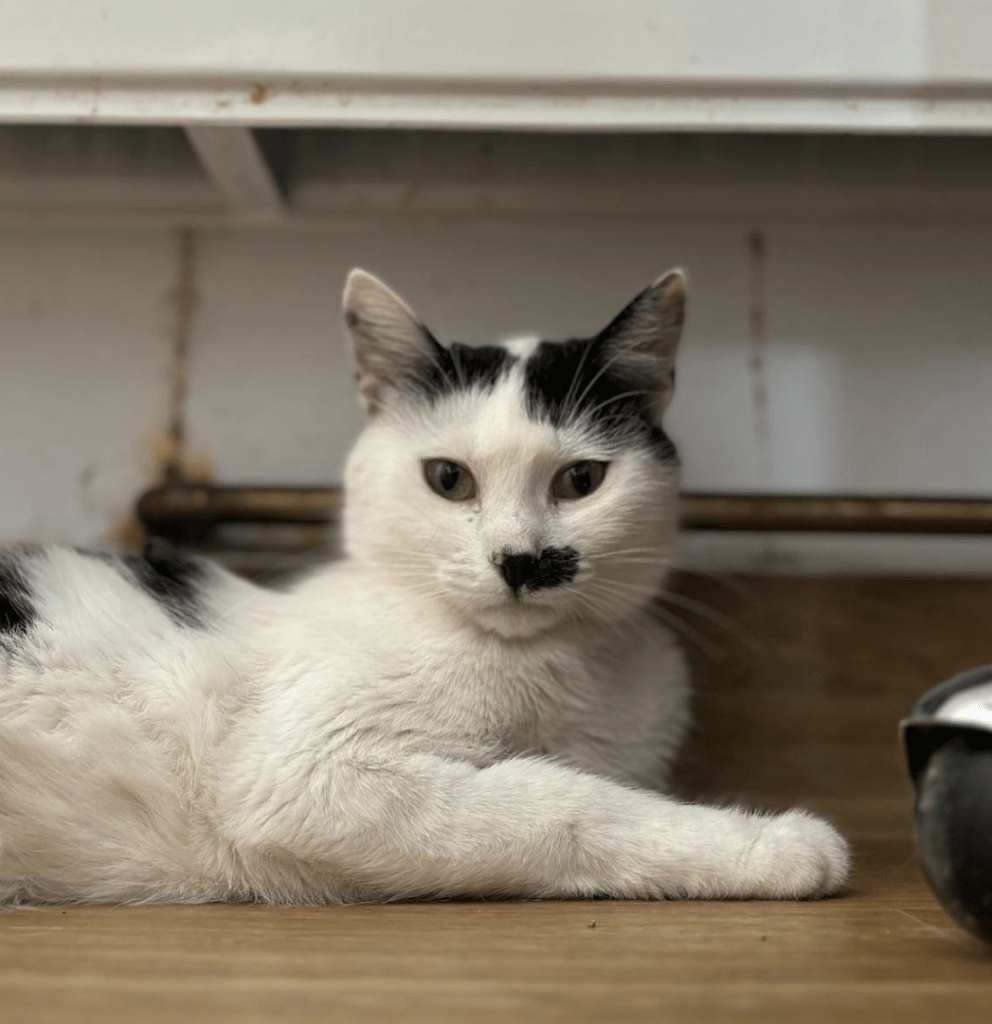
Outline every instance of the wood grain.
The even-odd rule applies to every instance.
[[[680,580],[678,591],[729,618],[719,624],[697,616],[690,622],[707,646],[693,655],[700,689],[697,733],[682,772],[685,788],[711,795],[740,796],[774,808],[797,802],[829,814],[855,842],[858,870],[845,896],[817,903],[453,903],[310,909],[228,906],[25,910],[0,914],[0,1021],[148,1022],[393,1021],[426,1022],[539,1020],[553,1022],[681,1021],[985,1021],[992,1001],[992,953],[955,927],[934,902],[917,869],[909,837],[911,798],[896,735],[897,719],[920,692],[962,668],[992,659],[992,583],[976,580]]]

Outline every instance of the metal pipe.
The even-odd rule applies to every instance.
[[[837,532],[945,534],[992,534],[992,500],[972,498],[882,497],[688,493],[683,495],[683,528],[690,530],[765,532]],[[341,489],[326,487],[229,487],[187,484],[157,487],[145,493],[138,502],[138,517],[151,533],[167,536],[201,534],[225,523],[288,524],[325,524],[339,521],[343,504]]]

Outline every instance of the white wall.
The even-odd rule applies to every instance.
[[[683,452],[688,489],[988,495],[992,490],[989,396],[992,391],[992,293],[987,282],[991,235],[986,224],[780,221],[761,226],[765,258],[758,268],[750,240],[755,225],[741,220],[511,219],[498,223],[461,218],[418,221],[371,218],[348,226],[290,230],[203,228],[197,232],[193,283],[199,298],[189,325],[188,455],[220,483],[328,482],[338,479],[345,453],[360,421],[337,311],[343,276],[355,263],[379,273],[403,293],[440,336],[478,340],[530,330],[552,336],[594,331],[660,271],[681,264],[690,274],[690,313],[670,427]],[[111,545],[126,535],[133,501],[159,477],[172,396],[179,248],[172,228],[48,225],[0,229],[0,537]],[[765,322],[758,367],[750,317],[758,306]]]
[[[0,510],[0,539],[110,542],[126,526],[135,495],[152,477],[150,444],[166,423],[170,368],[168,291],[174,270],[170,238],[154,231],[75,231],[20,229],[0,233]]]

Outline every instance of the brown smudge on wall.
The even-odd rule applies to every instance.
[[[199,302],[197,279],[197,232],[183,228],[176,233],[176,275],[167,299],[173,313],[172,327],[170,332],[171,356],[169,371],[168,419],[164,429],[152,436],[148,443],[148,478],[150,487],[165,484],[206,483],[213,479],[214,469],[207,455],[189,452],[186,426],[189,367],[193,321]],[[113,527],[112,536],[125,551],[140,553],[143,549],[146,537],[145,527],[135,515],[129,514]]]
[[[191,452],[185,445],[185,441],[179,445],[175,436],[171,431],[153,437],[149,444],[149,453],[152,479],[155,483],[176,484],[205,484],[214,481],[215,473],[212,461],[206,454]]]
[[[148,443],[148,476],[152,487],[168,484],[209,484],[214,480],[215,470],[209,457],[201,453],[192,453],[184,446],[177,445],[177,440],[172,431],[168,430],[153,436]],[[139,515],[137,515],[137,501],[131,511],[114,525],[111,534],[116,546],[126,553],[142,554],[148,539],[148,532]]]
[[[750,278],[749,334],[749,357],[748,364],[751,380],[753,419],[761,484],[766,485],[771,482],[771,457],[768,389],[766,381],[766,363],[765,359],[766,337],[765,280],[766,254],[766,245],[764,233],[756,229],[748,235]]]
[[[112,529],[110,534],[115,548],[124,554],[135,555],[143,553],[146,540],[146,532],[142,524],[131,515],[127,515],[119,520]]]
[[[169,420],[165,443],[162,448],[161,478],[164,482],[177,483],[185,480],[186,408],[192,321],[199,301],[196,277],[197,233],[190,229],[181,229],[177,235],[177,276],[170,298],[174,311],[174,323],[172,335],[173,347]]]

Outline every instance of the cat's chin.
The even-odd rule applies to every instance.
[[[537,638],[570,628],[585,630],[612,626],[638,610],[639,606],[613,602],[607,607],[588,600],[578,602],[573,596],[556,590],[553,596],[547,590],[535,593],[484,602],[467,599],[453,601],[451,605],[462,620],[467,621],[484,632],[497,635],[509,640],[524,640]]]
[[[554,606],[515,599],[492,605],[472,608],[462,607],[459,611],[485,632],[495,634],[509,640],[531,639],[554,630],[562,621],[561,609]]]

